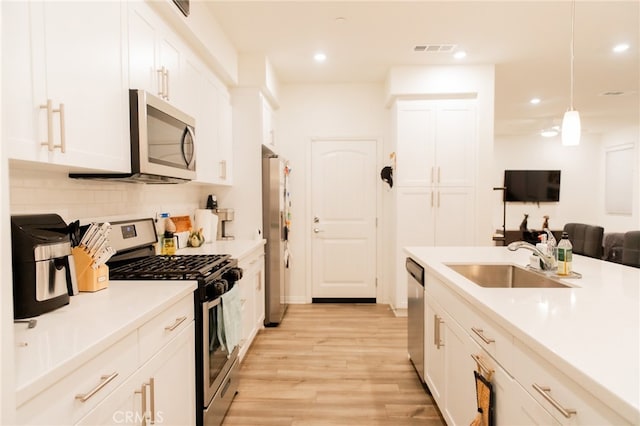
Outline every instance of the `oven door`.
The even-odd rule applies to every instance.
[[[221,343],[219,339],[219,331],[222,325],[219,321],[222,317],[219,312],[221,308],[221,298],[217,298],[213,300],[202,303],[203,332],[203,382],[204,408],[208,407],[221,384],[225,375],[229,370],[233,362],[231,358],[230,353]]]

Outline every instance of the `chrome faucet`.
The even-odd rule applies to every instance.
[[[506,247],[511,251],[515,251],[521,248],[523,248],[533,252],[534,253],[539,256],[542,261],[542,270],[552,270],[556,268],[556,263],[554,257],[542,252],[538,248],[531,244],[527,242],[523,241],[516,241],[511,243]]]

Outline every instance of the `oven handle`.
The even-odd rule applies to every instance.
[[[205,302],[206,304],[207,310],[220,304],[221,302],[221,297],[220,299],[219,297],[209,302]]]

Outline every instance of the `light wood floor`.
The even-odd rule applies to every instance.
[[[284,320],[277,328],[265,328],[259,333],[241,364],[239,391],[226,416],[224,425],[408,425],[444,425],[443,421],[430,395],[426,393],[407,357],[406,340],[406,318],[395,317],[386,305],[364,304],[310,304],[306,305],[290,305]]]

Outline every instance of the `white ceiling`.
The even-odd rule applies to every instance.
[[[281,83],[318,83],[383,82],[390,67],[397,65],[460,64],[496,64],[495,134],[504,136],[537,134],[543,128],[560,123],[562,115],[569,105],[571,18],[571,1],[548,1],[357,1],[226,1],[208,0],[209,8],[239,53],[262,53],[269,58]],[[575,108],[581,113],[583,133],[602,133],[621,125],[640,122],[639,89],[640,1],[598,1],[578,0],[575,7]],[[414,45],[452,44],[469,55],[463,60],[456,60],[448,53],[414,52]],[[329,57],[323,65],[315,64],[311,56],[320,49]],[[621,54],[614,54],[611,47],[622,42],[630,44],[630,50]],[[537,96],[543,101],[534,107],[528,100]],[[604,96],[604,92],[625,92],[616,96]]]

